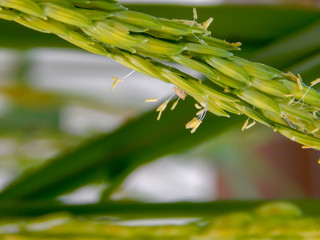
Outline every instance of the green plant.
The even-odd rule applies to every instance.
[[[319,200],[297,200],[265,204],[269,201],[241,201],[237,200],[194,203],[187,202],[167,203],[153,203],[133,202],[129,200],[115,201],[110,200],[112,195],[131,172],[143,164],[166,155],[180,153],[210,139],[219,142],[218,136],[233,127],[239,128],[246,117],[233,115],[230,119],[214,116],[206,117],[206,125],[201,127],[192,135],[184,129],[185,122],[194,110],[194,101],[188,97],[181,106],[157,123],[154,111],[149,112],[130,120],[112,132],[89,140],[62,154],[67,147],[60,149],[59,155],[39,167],[23,174],[16,179],[0,193],[0,235],[5,239],[107,239],[186,239],[190,238],[207,239],[219,239],[228,237],[234,239],[263,238],[278,239],[294,239],[319,238]],[[248,7],[230,6],[200,8],[199,12],[206,12],[206,16],[232,16],[226,21],[215,24],[215,35],[226,38],[225,32],[237,32],[232,39],[242,39],[251,52],[245,51],[237,52],[246,58],[267,63],[278,68],[301,73],[307,81],[319,75],[317,53],[320,47],[317,41],[319,12],[315,10],[274,7]],[[32,110],[25,111],[18,108],[5,118],[1,117],[0,122],[2,138],[8,136],[13,128],[27,142],[31,141],[33,131],[29,129],[30,124],[46,122],[48,127],[41,131],[59,131],[57,112],[69,100],[78,100],[96,108],[106,110],[108,102],[100,103],[82,97],[70,96],[35,89],[19,79],[24,85],[1,86],[1,93],[23,106],[31,106]],[[0,22],[1,37],[0,45],[24,49],[36,46],[57,46],[72,47],[52,35],[39,34],[35,31],[28,31],[17,24],[4,21]],[[99,203],[74,205],[57,202],[57,197],[88,184],[96,182],[106,184]],[[132,227],[123,225],[124,221],[152,217],[159,218],[197,218],[193,222],[179,226],[164,224],[154,227],[144,225]],[[236,104],[246,104],[234,94],[224,92],[224,88],[204,79],[203,84],[209,88],[217,89],[220,93],[237,98]],[[239,161],[236,170],[241,172],[240,163],[250,176],[250,171],[260,173],[256,166],[251,166],[245,161]],[[171,7],[159,13],[168,15],[182,14],[184,7]],[[158,8],[136,5],[129,8],[155,14]],[[62,145],[71,140],[78,143],[79,139],[64,134],[56,136]],[[164,65],[156,63],[155,67],[172,71],[180,76],[186,75]],[[124,55],[133,56],[131,50],[117,50],[112,56]],[[271,179],[266,170],[268,183],[277,190],[282,183],[272,186],[278,179]],[[61,24],[79,33],[83,34],[78,28],[65,24]],[[144,56],[140,51],[142,62],[155,63]],[[10,8],[9,12],[23,16],[27,15]],[[308,196],[302,190],[294,196]],[[254,24],[248,27],[248,21],[258,23],[255,29]],[[287,20],[279,24],[279,15]],[[52,2],[69,5],[64,0]],[[234,181],[244,182],[237,177],[232,176]],[[279,64],[278,57],[271,53],[276,53],[282,57]],[[213,154],[220,154],[215,150],[209,147]],[[147,33],[130,33],[139,36]],[[23,37],[25,41],[13,41]],[[179,87],[177,93],[184,96]],[[222,159],[227,165],[229,159]],[[263,162],[253,159],[256,164]],[[289,50],[287,46],[297,46]],[[235,131],[231,134],[235,141]],[[244,149],[249,152],[253,147]],[[236,21],[240,26],[233,26]],[[299,42],[305,43],[300,48]],[[233,157],[239,152],[233,152]],[[101,41],[94,41],[99,45]],[[231,159],[235,161],[245,159]],[[262,130],[258,128],[256,133]]]
[[[248,119],[243,126],[243,130],[249,128],[254,125],[256,121],[271,127],[287,137],[304,145],[304,148],[311,148],[320,149],[318,115],[320,94],[311,87],[320,81],[314,80],[309,87],[302,82],[302,78],[291,73],[285,73],[265,65],[253,62],[235,56],[230,52],[240,50],[240,43],[231,43],[211,37],[211,33],[207,29],[213,19],[209,19],[202,24],[196,22],[196,12],[193,21],[179,20],[168,20],[128,10],[112,0],[108,1],[85,1],[79,0],[67,1],[0,0],[0,17],[8,20],[12,20],[38,31],[53,33],[70,42],[89,51],[110,57],[124,65],[150,76],[173,84],[175,91],[179,98],[170,109],[174,109],[179,99],[184,98],[186,94],[191,96],[199,103],[197,116],[186,124],[186,128],[191,128],[192,134],[202,122],[207,110],[219,116],[229,117],[228,112],[247,115]],[[175,62],[193,69],[206,76],[208,80],[201,80],[155,60]],[[171,99],[170,97],[158,107],[158,120]],[[119,79],[115,78],[115,84]]]

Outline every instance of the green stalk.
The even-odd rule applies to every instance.
[[[126,202],[116,201],[109,201],[95,204],[75,205],[64,204],[53,201],[2,201],[0,207],[0,218],[17,217],[29,217],[40,216],[46,214],[58,212],[67,212],[74,215],[84,216],[85,215],[105,215],[110,216],[132,218],[136,219],[141,218],[161,218],[190,217],[213,217],[234,212],[243,211],[249,211],[262,205],[271,203],[270,201],[264,200],[221,200],[219,201],[198,203],[194,202],[157,203]],[[320,207],[319,200],[285,200],[286,204],[297,206],[293,209],[293,213],[297,213],[296,208],[305,215],[308,216],[320,216]],[[283,209],[282,204],[280,204],[280,209]]]
[[[106,218],[106,215],[83,216],[76,216],[65,213],[57,213],[31,218],[12,218],[0,223],[1,234],[7,239],[47,239],[51,238],[58,239],[160,239],[176,240],[191,239],[210,239],[214,240],[225,239],[291,239],[318,239],[320,235],[319,230],[319,217],[305,215],[296,205],[286,202],[271,202],[260,206],[243,209],[233,209],[218,215],[204,215],[199,218],[195,218],[181,225],[166,223],[154,226],[139,222],[132,226],[123,224],[122,220],[130,220],[130,218]],[[228,207],[222,203],[215,206]]]
[[[2,236],[15,239],[46,239],[51,238],[60,239],[64,238],[71,239],[172,239],[210,239],[214,240],[227,239],[305,239],[309,236],[313,239],[318,239],[320,235],[319,230],[319,201],[303,201],[276,202],[256,201],[220,201],[204,203],[132,203],[110,202],[102,204],[78,205],[64,205],[47,202],[2,202],[0,209],[0,228]],[[137,222],[135,226],[126,226],[122,221],[142,218],[170,218],[173,217],[192,217],[191,222],[180,225],[174,225],[166,223],[155,226]]]
[[[55,34],[68,41],[90,52],[107,56],[128,67],[152,77],[171,83],[180,91],[179,97],[183,97],[185,93],[198,101],[202,109],[199,117],[193,119],[185,126],[193,133],[200,125],[207,110],[219,116],[229,117],[229,113],[246,115],[252,120],[246,122],[242,129],[250,128],[255,122],[259,122],[270,127],[291,139],[304,145],[308,148],[320,149],[320,128],[319,124],[320,94],[311,87],[318,82],[314,82],[309,86],[303,84],[301,78],[290,73],[284,73],[265,65],[253,62],[234,56],[232,51],[240,50],[240,43],[230,43],[211,37],[211,33],[207,29],[209,21],[200,24],[195,21],[177,20],[171,20],[153,17],[149,15],[128,10],[112,0],[94,0],[90,1],[80,0],[0,0],[0,18],[15,21],[25,26],[42,32]],[[193,69],[206,76],[208,80],[203,81],[159,62],[159,60],[177,63]],[[167,100],[157,108],[160,116],[168,104]]]

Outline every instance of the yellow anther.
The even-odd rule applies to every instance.
[[[303,146],[300,148],[305,149],[311,149],[315,147],[313,146]]]
[[[143,101],[148,102],[155,102],[159,100],[158,98],[149,98],[151,99],[146,99]]]
[[[232,47],[233,46],[239,47],[242,46],[242,43],[240,42],[234,42],[236,43],[231,43]]]
[[[208,28],[212,22],[213,20],[213,19],[211,16],[209,19],[204,22],[203,21],[203,26],[205,29],[209,29]]]
[[[198,16],[196,8],[193,8],[193,16],[194,20],[197,20],[198,18]]]
[[[186,96],[186,95],[183,90],[179,89],[181,88],[174,87],[174,90],[178,97],[182,99],[183,100],[185,100]]]
[[[227,87],[226,89],[225,87],[224,92],[229,93],[230,93],[230,91]]]
[[[248,129],[255,125],[256,123],[254,120],[253,122],[247,125],[246,129]]]
[[[186,124],[186,129],[191,129],[191,133],[194,133],[200,125],[202,122],[202,120],[200,120],[197,118],[193,118],[191,121]]]
[[[170,110],[174,110],[178,103],[179,99],[175,101],[172,106]]]
[[[296,75],[298,76],[296,80],[297,80],[297,84],[300,90],[303,90],[302,82],[302,78],[301,78],[300,74]]]
[[[112,77],[112,78],[114,81],[111,87],[111,90],[113,90],[118,82],[122,82],[124,81],[113,76]]]
[[[316,128],[313,130],[309,132],[313,134],[315,133],[320,130],[318,129],[320,128]]]
[[[203,107],[201,106],[197,103],[196,102],[195,106],[197,109],[201,109]]]
[[[194,118],[186,124],[186,129],[193,128],[193,127],[195,124],[195,122],[199,119],[196,118]]]
[[[311,82],[311,86],[313,86],[319,83],[320,82],[320,78],[317,78],[317,79]]]
[[[196,116],[200,116],[202,114],[206,111],[205,107],[204,109],[202,109],[196,113]]]
[[[318,160],[318,164],[320,164],[320,157]]]
[[[289,78],[289,79],[293,81],[297,81],[297,76],[296,76],[291,72],[287,72],[289,73],[282,73],[282,75]]]
[[[319,117],[316,115],[317,111],[318,110],[314,111],[313,112],[313,117],[316,119]]]
[[[247,127],[249,122],[249,118],[248,118],[243,125],[241,129],[243,132]]]
[[[164,102],[159,106],[158,107],[156,110],[158,112],[159,112],[157,119],[158,120],[160,120],[162,112],[164,111],[167,106],[167,105],[169,101],[167,100]]]

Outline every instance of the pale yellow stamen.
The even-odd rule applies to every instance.
[[[320,164],[320,157],[318,160],[318,164]]]
[[[320,78],[317,78],[317,79],[311,82],[311,86],[313,86],[319,83],[320,82]]]
[[[303,146],[300,148],[305,149],[311,149],[315,147],[313,146]]]
[[[207,110],[205,109],[203,109],[199,111],[196,113],[196,116],[198,116],[202,114]]]
[[[294,97],[290,100],[289,105],[290,105],[294,103],[295,102],[295,98]]]
[[[196,102],[195,106],[197,109],[201,109],[202,107],[198,104]]]
[[[113,90],[118,82],[122,82],[124,81],[113,76],[112,77],[112,78],[114,81],[111,87],[111,90]]]
[[[204,22],[203,21],[203,26],[205,29],[209,29],[208,28],[212,22],[213,20],[213,19],[211,16],[209,19]]]
[[[249,122],[249,118],[248,118],[243,125],[241,129],[243,132],[247,127]]]
[[[318,111],[313,111],[313,116],[316,120],[318,118],[316,114],[317,112]]]
[[[255,121],[247,125],[246,129],[248,129],[255,125],[257,123]]]
[[[303,90],[302,81],[302,79],[299,73],[297,79],[297,84],[300,90]]]
[[[196,8],[193,8],[193,16],[194,20],[197,20],[198,18],[198,16]]]
[[[296,77],[293,73],[289,72],[287,73],[282,73],[283,76],[287,77],[291,80],[293,81],[297,81],[297,75]]]
[[[196,125],[194,124],[199,120],[196,118],[194,118],[186,124],[186,129],[192,128]]]
[[[240,42],[234,42],[236,43],[231,43],[232,47],[233,46],[239,47],[242,46],[242,43]]]
[[[200,119],[195,118],[194,117],[191,121],[186,124],[186,129],[190,129],[191,127],[191,133],[194,133],[200,125],[202,122]]]
[[[196,127],[191,130],[191,134],[192,134],[197,130],[198,126]],[[200,126],[200,123],[199,124]]]
[[[180,98],[174,102],[170,110],[174,110],[177,105]]]
[[[288,97],[294,97],[294,95],[292,94],[286,94],[283,96]]]
[[[167,100],[164,102],[159,106],[158,107],[156,110],[158,112],[159,112],[157,119],[158,120],[160,120],[162,112],[164,111],[167,106],[167,105],[169,101]]]
[[[148,102],[155,102],[159,100],[158,98],[149,98],[151,99],[146,99],[143,101]]]
[[[182,99],[183,100],[185,100],[186,96],[186,95],[183,90],[179,89],[181,88],[174,87],[174,90],[178,97]]]
[[[319,132],[319,128],[317,128],[309,132],[313,134],[317,132],[318,130]]]

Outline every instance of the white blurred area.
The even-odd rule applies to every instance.
[[[32,85],[37,88],[55,90],[68,93],[74,93],[92,97],[99,100],[111,103],[110,107],[115,112],[120,112],[117,108],[122,107],[136,111],[150,108],[150,103],[149,105],[144,102],[144,99],[166,94],[170,92],[172,85],[170,85],[136,72],[126,79],[123,78],[132,71],[132,70],[104,56],[100,56],[82,51],[63,49],[36,49],[29,52],[28,57],[32,66],[33,66],[28,77],[32,81]],[[111,78],[114,76],[125,81],[118,83],[112,92],[111,87],[114,80]]]
[[[156,161],[141,167],[130,175],[123,184],[122,189],[113,195],[113,199],[130,198],[151,202],[199,201],[210,201],[216,197],[216,187],[214,183],[216,176],[213,166],[199,158],[189,158],[184,155],[182,156],[175,156],[165,157]]]
[[[142,166],[128,176],[119,189],[112,196],[111,200],[131,199],[146,202],[164,202],[191,201],[195,202],[208,201],[215,199],[217,190],[215,185],[216,173],[214,167],[200,158],[196,159],[189,158],[185,156],[170,156],[162,158]],[[99,199],[100,195],[105,185],[93,184],[81,188],[70,194],[59,197],[59,200],[66,203],[78,204],[87,203],[94,203]]]

